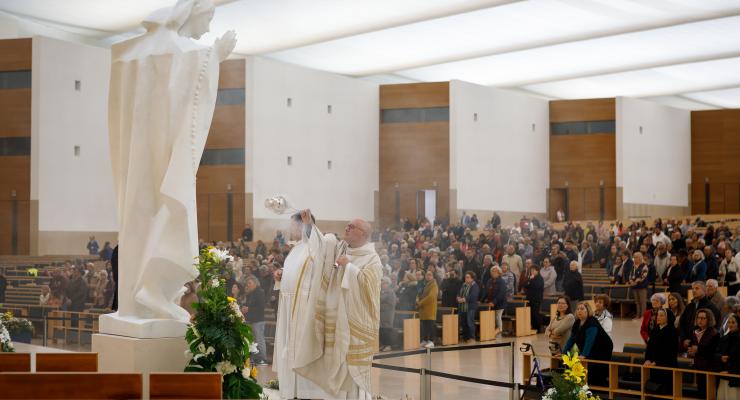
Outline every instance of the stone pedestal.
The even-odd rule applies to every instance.
[[[148,400],[149,388],[149,372],[182,372],[190,359],[184,354],[188,347],[184,337],[174,338],[165,338],[145,339],[105,334],[94,334],[92,338],[92,351],[99,354],[99,372],[113,373],[132,372],[143,373],[144,398]]]

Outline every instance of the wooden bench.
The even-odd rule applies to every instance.
[[[43,372],[31,373],[20,373],[11,372],[0,374],[0,399],[137,399],[142,399],[142,375],[138,373],[47,373]]]
[[[218,373],[151,373],[149,377],[149,389],[150,399],[154,400],[173,399],[221,399],[222,395],[222,390],[221,375]]]
[[[396,318],[403,320],[403,350],[410,350],[419,348],[421,344],[420,339],[420,320],[416,311],[397,310],[395,312]]]
[[[98,372],[98,353],[36,353],[36,372]]]
[[[457,313],[457,309],[454,307],[440,307],[438,309],[438,316],[437,321],[441,320],[442,332],[442,345],[454,345],[459,343],[459,317]]]
[[[11,372],[31,372],[31,353],[0,353],[0,373]]]

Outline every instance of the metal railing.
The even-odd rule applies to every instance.
[[[424,355],[423,368],[413,368],[382,364],[373,362],[371,367],[400,372],[418,374],[420,379],[420,400],[431,400],[431,378],[434,376],[442,378],[510,389],[510,400],[518,399],[519,389],[519,383],[515,382],[514,374],[515,350],[515,341],[504,343],[455,346],[423,349],[401,352],[375,355],[373,359],[378,360],[397,358],[415,355]],[[511,364],[509,382],[500,381],[478,378],[455,374],[437,371],[432,368],[432,359],[431,354],[439,352],[460,351],[493,348],[499,348],[504,347],[509,348]]]

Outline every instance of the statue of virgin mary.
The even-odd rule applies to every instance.
[[[220,62],[230,54],[235,44],[235,34],[229,31],[211,46],[204,46],[194,41],[207,31],[214,12],[212,0],[179,0],[174,6],[155,11],[142,22],[147,31],[142,35],[114,45],[112,51],[109,109],[109,133],[114,183],[117,193],[119,232],[119,312],[100,317],[100,332],[142,338],[175,337],[183,335],[190,314],[176,303],[182,293],[183,285],[197,276],[194,266],[198,252],[196,201],[196,174],[209,130],[215,106]]]

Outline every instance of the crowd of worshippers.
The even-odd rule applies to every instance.
[[[38,277],[50,277],[49,284],[41,286],[38,304],[56,307],[64,311],[70,311],[81,312],[91,308],[100,309],[111,309],[115,288],[115,283],[112,278],[110,262],[77,262],[67,261],[59,265],[53,265],[38,271]],[[4,271],[0,268],[1,284],[0,303],[5,302],[5,287],[7,283]]]

